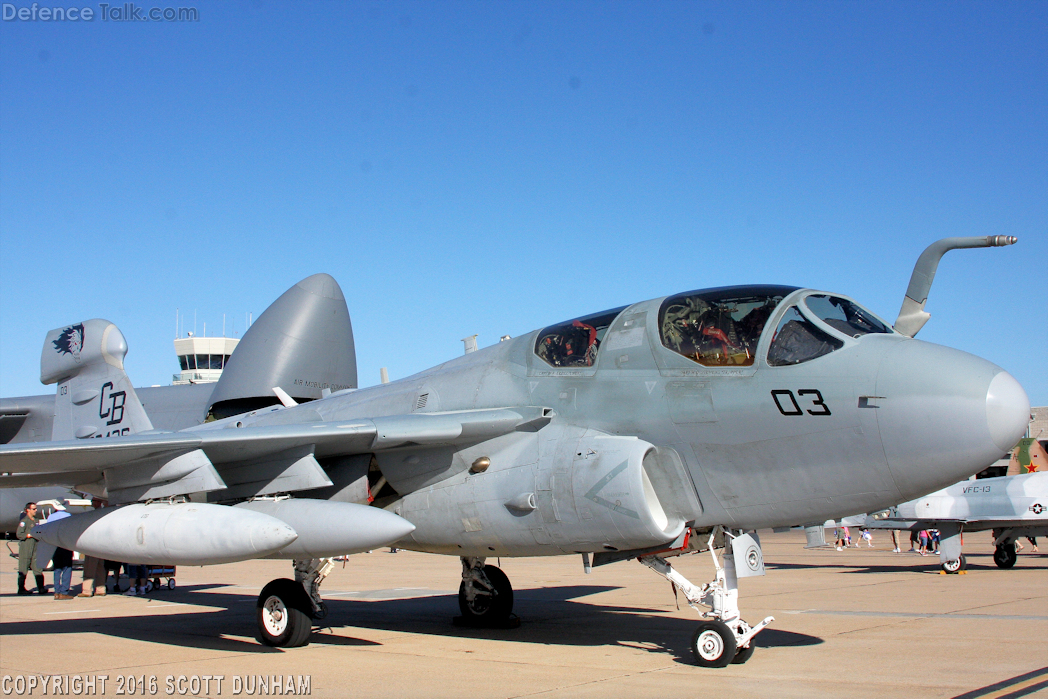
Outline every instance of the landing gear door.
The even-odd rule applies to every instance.
[[[735,571],[737,578],[760,576],[765,575],[765,570],[759,538],[753,533],[735,537],[732,541],[732,549]]]

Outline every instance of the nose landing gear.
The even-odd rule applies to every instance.
[[[948,559],[941,563],[941,569],[940,574],[966,574],[966,558],[961,554],[957,559]]]
[[[711,533],[707,544],[716,570],[716,578],[700,588],[694,585],[663,558],[657,555],[642,556],[637,560],[668,580],[678,589],[682,591],[689,605],[697,609],[699,604],[710,607],[709,611],[700,612],[704,620],[699,626],[692,639],[692,650],[697,664],[703,667],[724,667],[733,663],[745,663],[754,653],[753,638],[773,621],[774,617],[769,616],[752,628],[742,619],[738,606],[738,587],[733,555],[727,553],[727,548],[736,537],[743,533],[733,534],[718,526]],[[722,564],[714,546],[714,541],[718,534],[723,534],[731,540],[725,541],[725,558],[727,565]],[[754,554],[751,546],[746,555],[751,558]]]

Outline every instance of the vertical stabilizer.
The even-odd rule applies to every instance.
[[[45,339],[41,357],[41,383],[57,385],[52,440],[61,440],[119,436],[151,430],[152,426],[123,368],[123,360],[127,352],[127,344],[120,330],[108,320],[94,319],[50,331]]]
[[[340,287],[330,275],[321,273],[306,278],[281,295],[248,329],[227,363],[211,397],[211,416],[221,418],[277,403],[273,388],[280,388],[298,403],[321,398],[325,388],[335,391],[357,387],[356,357],[349,312]]]

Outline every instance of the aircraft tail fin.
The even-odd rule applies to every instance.
[[[125,338],[117,327],[107,320],[94,319],[50,331],[45,338],[41,356],[41,383],[57,385],[52,440],[63,440],[126,435],[152,430],[152,425],[123,368],[123,361],[128,349]]]
[[[291,400],[300,403],[324,397],[324,389],[335,391],[357,387],[357,370],[354,340],[348,307],[340,287],[330,275],[321,273],[312,275],[293,286],[269,306],[246,331],[227,363],[209,399],[209,414],[219,419],[278,403],[272,387],[280,387]]]

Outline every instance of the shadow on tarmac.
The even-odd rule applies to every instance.
[[[469,629],[453,626],[452,618],[459,614],[457,596],[450,594],[411,598],[369,601],[339,598],[327,598],[328,615],[318,622],[310,642],[321,645],[356,646],[381,645],[346,633],[355,628],[428,635],[438,637],[469,637],[564,647],[579,646],[626,645],[672,656],[678,663],[694,664],[690,643],[699,619],[668,616],[676,610],[604,606],[575,601],[579,598],[619,588],[604,586],[564,586],[516,590],[514,611],[523,621],[517,629]],[[222,586],[199,585],[159,591],[139,600],[145,602],[137,615],[76,619],[64,618],[0,623],[0,635],[7,637],[42,634],[96,633],[166,645],[236,652],[265,653],[291,652],[223,635],[229,633],[252,636],[256,633],[256,596],[239,592],[221,593],[211,591]],[[761,648],[823,644],[822,638],[770,628],[756,636],[755,645]],[[182,603],[217,609],[179,613],[170,607],[151,615],[150,603]],[[81,601],[104,609],[105,599]]]
[[[843,558],[831,563],[771,563],[766,561],[766,569],[773,570],[835,569],[848,573],[913,573],[938,575],[941,569],[939,554],[929,554],[923,557],[915,554],[905,553],[897,556],[891,564],[865,564],[859,559],[854,559],[850,562]],[[991,553],[965,553],[966,566],[969,571],[976,570],[1010,572],[1001,569],[993,562]],[[1017,571],[1026,568],[1043,569],[1042,561],[1036,560],[1037,554],[1024,558],[1021,554],[1013,571]],[[832,552],[836,555],[850,555],[837,552]]]

